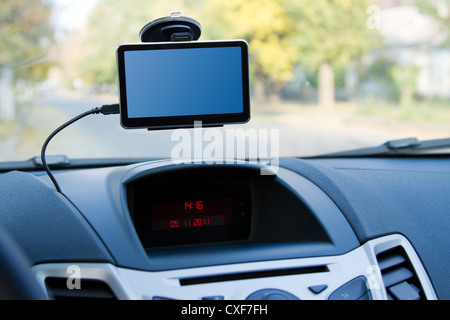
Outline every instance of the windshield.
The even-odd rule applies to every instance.
[[[249,144],[258,145],[257,157],[289,156],[304,157],[378,145],[390,140],[414,137],[423,140],[450,138],[450,0],[381,0],[377,1],[351,0],[195,0],[189,1],[139,0],[3,0],[0,4],[0,161],[26,160],[38,155],[47,136],[61,124],[83,112],[102,105],[118,102],[118,92],[115,50],[122,43],[140,42],[139,30],[150,21],[178,12],[199,22],[203,28],[200,40],[245,39],[249,45],[251,102],[251,120],[243,125],[233,125],[218,129],[224,136],[245,136]],[[122,129],[118,115],[92,115],[70,126],[57,135],[48,147],[47,154],[64,154],[70,158],[171,157],[179,148],[180,134],[173,130],[150,131]],[[254,158],[251,145],[245,154],[233,153],[232,157]],[[203,136],[202,147],[206,149],[211,140]],[[262,148],[263,142],[270,146]]]

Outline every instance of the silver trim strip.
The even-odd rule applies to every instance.
[[[392,235],[372,240],[353,250],[344,255],[246,263],[154,272],[143,271],[122,268],[106,263],[49,263],[37,265],[33,267],[39,282],[44,286],[45,277],[61,277],[68,278],[72,275],[67,272],[69,266],[74,265],[79,267],[81,278],[95,279],[105,281],[120,300],[142,300],[151,299],[155,296],[186,300],[197,299],[208,296],[222,296],[228,300],[244,300],[252,293],[261,289],[274,288],[287,291],[304,300],[321,300],[328,299],[329,295],[344,284],[357,277],[365,276],[374,300],[385,300],[387,296],[382,281],[376,258],[377,253],[400,245],[404,248],[410,259],[422,284],[425,296],[430,300],[436,300],[437,298],[430,281],[421,262],[408,240],[401,235]],[[268,270],[316,266],[327,265],[329,272],[301,274],[263,278],[238,280],[223,282],[217,282],[186,286],[181,286],[179,279],[185,278],[220,275],[226,274]],[[317,285],[327,285],[326,289],[317,295],[307,288]]]

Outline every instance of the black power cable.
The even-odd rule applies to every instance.
[[[46,172],[51,180],[55,186],[57,192],[62,193],[61,189],[55,178],[52,173],[46,161],[45,152],[46,154],[46,149],[49,143],[53,137],[65,128],[77,121],[91,114],[98,114],[100,113],[104,115],[115,114],[119,114],[120,112],[119,104],[111,104],[107,105],[103,105],[102,107],[97,107],[91,110],[84,112],[70,120],[65,123],[52,132],[48,137],[44,143],[41,150],[41,158],[42,164]]]

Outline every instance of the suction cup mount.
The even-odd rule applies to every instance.
[[[139,35],[142,42],[166,42],[189,41],[194,41],[199,39],[201,34],[201,27],[200,23],[193,19],[188,17],[184,17],[178,12],[174,12],[168,17],[161,18],[150,22],[141,29]]]

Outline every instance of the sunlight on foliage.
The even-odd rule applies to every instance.
[[[285,84],[295,78],[295,70],[298,65],[312,72],[317,72],[321,63],[330,63],[335,70],[343,70],[349,62],[365,55],[374,45],[378,38],[377,32],[369,31],[366,26],[368,1],[363,0],[353,1],[347,0],[317,1],[295,0],[203,0],[190,1],[182,0],[174,1],[103,0],[93,12],[83,35],[82,46],[85,50],[80,54],[76,76],[82,78],[88,83],[105,83],[114,84],[116,80],[115,72],[114,49],[122,42],[139,42],[138,32],[149,21],[169,15],[176,10],[200,22],[202,26],[202,35],[200,40],[235,39],[245,39],[249,44],[253,92],[258,97],[277,97]]]

